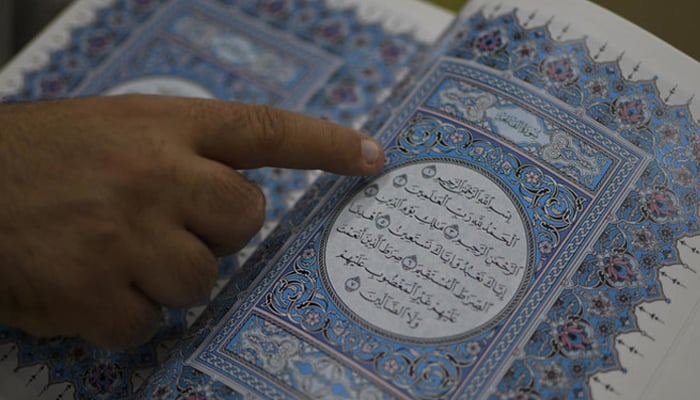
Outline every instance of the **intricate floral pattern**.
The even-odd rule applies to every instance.
[[[305,259],[302,254],[319,254],[319,239],[314,225],[297,232],[294,241],[243,302],[233,309],[222,326],[208,339],[199,345],[191,359],[192,364],[233,382],[244,381],[261,394],[272,386],[264,379],[253,379],[248,368],[241,368],[234,355],[222,353],[219,349],[239,334],[239,321],[247,321],[249,309],[261,313],[269,313],[322,342],[333,350],[353,359],[368,375],[381,377],[385,385],[414,397],[429,398],[457,395],[464,378],[483,369],[472,370],[474,361],[492,348],[504,348],[510,339],[498,338],[516,338],[520,323],[496,325],[473,337],[451,340],[443,344],[417,342],[411,345],[412,351],[405,354],[406,344],[400,340],[371,332],[349,318],[337,307],[323,287],[315,258]],[[605,206],[594,205],[580,192],[554,178],[550,170],[530,164],[526,153],[510,151],[490,135],[446,120],[451,117],[449,109],[438,115],[423,108],[443,87],[435,84],[450,75],[466,82],[472,77],[511,93],[521,93],[529,104],[530,97],[508,81],[475,67],[444,59],[431,73],[406,102],[407,106],[424,110],[401,113],[380,131],[376,137],[392,145],[387,152],[388,166],[425,157],[452,157],[473,163],[503,180],[532,214],[534,236],[550,253],[535,253],[535,274],[561,273],[567,264],[562,259],[573,255],[575,251],[565,249],[568,240],[577,241],[589,236],[589,229],[572,230],[583,214],[590,219],[580,224],[585,227],[605,220],[606,215],[586,210],[603,210]],[[561,344],[553,350],[560,354],[581,352],[580,344],[584,343],[585,351],[595,352],[597,347],[591,340],[594,328],[582,322],[560,318],[544,332],[550,335],[559,327],[564,332]],[[628,152],[625,146],[615,151],[615,169],[606,172],[619,179],[614,185],[606,187],[606,199],[611,200],[622,193],[624,186],[630,184],[643,159],[641,155]],[[347,180],[333,190],[333,194],[311,218],[314,224],[323,224],[323,216],[331,212],[339,197],[355,186],[353,180]],[[536,103],[542,119],[579,118],[568,112],[560,114],[546,103]],[[584,142],[588,143],[597,135],[613,135],[607,131],[596,131],[592,125],[578,126],[586,134]],[[524,322],[535,309],[529,306],[520,313]],[[601,136],[607,138],[609,147],[620,146],[619,140]],[[543,280],[553,283],[557,279],[552,276]],[[494,359],[508,353],[499,350]],[[303,214],[309,210],[296,209],[296,213]],[[561,253],[554,256],[553,248]],[[432,379],[423,379],[427,373]]]
[[[638,329],[634,308],[644,302],[663,299],[658,268],[677,261],[676,240],[698,233],[699,222],[700,130],[685,106],[667,106],[652,81],[629,82],[615,63],[597,63],[582,40],[556,42],[545,27],[521,27],[513,12],[491,19],[479,14],[468,22],[473,29],[456,33],[448,54],[506,73],[543,90],[628,140],[653,159],[639,176],[633,189],[605,223],[601,232],[591,243],[591,250],[576,268],[569,285],[558,292],[552,305],[542,313],[533,333],[520,344],[518,356],[505,368],[491,399],[586,398],[590,393],[588,379],[597,372],[620,368],[615,336]],[[256,271],[260,271],[303,219],[335,180],[326,175],[302,199],[296,211],[286,216],[278,229],[258,248],[245,272],[241,273],[194,327],[169,360],[161,365],[141,394],[145,398],[180,398],[241,397],[206,375],[183,363],[213,328],[210,321],[219,321],[232,303],[243,297]],[[335,51],[374,49],[372,37],[365,32],[340,37],[351,28],[338,20],[324,18],[310,6],[291,14],[293,1],[240,1],[245,12],[260,16],[272,26],[293,30],[298,36]],[[34,93],[64,93],[76,84],[75,70],[100,61],[106,49],[122,40],[118,28],[113,35],[76,33],[76,37],[95,59],[56,58],[60,73],[46,71],[29,76],[24,94],[30,99]],[[475,146],[471,131],[445,128],[438,134],[412,137],[407,144],[416,139],[441,138],[436,144],[443,147],[472,145],[471,157],[494,161],[492,165],[509,175],[518,173],[524,189],[539,186],[546,177],[538,169],[520,168],[519,162],[485,146]],[[310,334],[322,333],[338,340],[336,345],[352,347],[358,360],[382,349],[354,332],[351,325],[316,307],[296,313],[297,323]],[[345,122],[356,121],[363,106],[352,104],[339,108],[337,101],[354,100],[352,93],[341,90],[335,95],[327,91],[317,94],[310,103],[311,110]],[[117,388],[122,377],[129,374],[108,362],[94,362],[93,352],[87,358],[79,353],[73,357],[92,361],[78,370],[86,372],[84,388]],[[385,69],[370,65],[362,68],[341,67],[333,82],[364,77],[362,93],[377,93],[377,80],[386,78]],[[416,364],[408,364],[406,355],[386,353],[371,364],[384,379],[396,380]],[[433,391],[466,371],[434,367],[447,364],[441,359],[420,360],[428,373],[422,386]],[[490,336],[453,351],[471,362],[482,354]],[[537,241],[541,259],[561,250],[554,236]],[[388,46],[377,59],[401,60],[399,49]],[[38,357],[23,344],[21,353],[33,360],[22,365],[47,361],[46,353]],[[477,382],[460,392],[467,399],[484,392]],[[132,1],[130,10],[148,14],[150,1]],[[316,248],[303,248],[301,262],[318,254]],[[386,115],[379,112],[369,126],[380,126]],[[15,341],[17,333],[4,330],[5,341]],[[286,296],[294,295],[294,285],[287,281]],[[60,368],[52,369],[61,382]],[[427,396],[446,392],[424,391]]]
[[[563,289],[552,306],[544,312],[544,320],[522,345],[520,354],[506,370],[491,399],[585,398],[589,396],[588,379],[597,372],[620,368],[614,337],[638,329],[633,310],[639,303],[664,298],[658,281],[660,267],[677,261],[675,240],[698,232],[698,185],[684,176],[698,176],[698,126],[690,119],[686,106],[666,106],[651,82],[628,82],[615,63],[597,63],[588,53],[583,41],[558,42],[551,38],[545,27],[527,28],[518,25],[513,12],[492,20],[478,14],[469,22],[474,31],[460,31],[449,54],[513,74],[516,78],[541,88],[624,137],[654,159],[639,176],[635,187],[607,222],[603,231],[594,241],[592,251],[576,269],[571,286]],[[567,56],[575,64],[560,66],[564,84],[554,84],[542,67],[545,59],[557,55]],[[492,38],[497,30],[506,37],[502,48],[488,48],[486,39],[478,49],[477,38]],[[400,359],[381,363],[385,371],[399,374],[403,367]],[[531,58],[522,44],[536,42],[537,53]],[[329,325],[334,333],[341,334],[348,328],[337,323]],[[461,138],[445,131],[445,143],[454,143]],[[370,126],[380,126],[383,117],[380,113]],[[541,241],[540,250],[550,250],[550,244]],[[501,161],[505,171],[514,167]],[[484,150],[475,149],[473,154],[485,154]],[[534,172],[529,178],[533,182],[538,178]],[[477,390],[464,396],[472,399]],[[318,184],[331,184],[330,178]],[[521,46],[520,53],[513,50]]]
[[[659,281],[659,267],[678,262],[675,242],[685,236],[698,234],[698,177],[700,173],[697,145],[700,141],[700,128],[690,117],[687,106],[667,106],[652,81],[629,81],[615,62],[597,63],[582,40],[558,42],[551,37],[546,27],[523,27],[512,12],[493,19],[476,14],[469,24],[478,28],[473,32],[455,36],[450,54],[504,71],[540,88],[612,129],[654,158],[596,242],[593,250],[579,267],[571,289],[565,289],[547,314],[548,320],[524,344],[524,354],[511,365],[498,385],[492,399],[519,398],[586,398],[589,394],[588,379],[597,372],[620,368],[614,336],[639,329],[633,311],[638,304],[663,298]],[[505,33],[508,46],[496,53],[474,52],[472,42],[484,34],[497,30]],[[534,40],[539,51],[536,57],[529,57],[529,48]]]

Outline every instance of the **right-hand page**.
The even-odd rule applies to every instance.
[[[546,295],[547,311],[538,314],[520,334],[508,358],[510,366],[491,379],[489,392],[499,398],[520,395],[524,398],[673,399],[697,399],[697,361],[700,357],[700,270],[700,238],[698,231],[700,180],[700,103],[692,101],[700,91],[700,64],[647,32],[597,6],[584,1],[473,1],[460,17],[467,29],[450,44],[450,56],[476,63],[540,89],[546,98],[555,97],[575,113],[606,127],[615,138],[621,138],[650,157],[640,176],[631,181],[621,203],[606,206],[606,218],[590,228],[589,236],[570,259],[555,290]],[[498,102],[485,110],[486,120],[481,122],[502,136],[518,137],[515,144],[579,182],[606,175],[598,157],[604,155],[551,130],[546,121],[523,114],[504,111],[511,106]],[[538,241],[539,250],[551,250],[548,242]],[[444,108],[445,112],[458,116],[459,110]]]
[[[700,65],[645,32],[584,1],[502,1],[498,4],[473,0],[446,39],[445,51],[405,95],[396,95],[394,111],[368,125],[388,151],[384,170],[374,178],[324,177],[313,194],[291,211],[295,232],[277,252],[261,251],[250,263],[262,272],[243,297],[230,284],[195,328],[189,346],[182,347],[185,369],[177,357],[153,377],[146,395],[174,390],[173,385],[199,386],[209,378],[252,398],[311,397],[497,399],[632,399],[664,392],[674,398],[692,397],[691,388],[656,385],[671,368],[688,362],[684,346],[697,330],[695,311],[700,295],[700,182],[700,128],[693,118],[692,94],[700,91]]]

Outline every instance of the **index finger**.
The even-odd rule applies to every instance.
[[[370,137],[354,130],[316,118],[266,106],[215,100],[189,99],[179,99],[180,106],[193,124],[191,129],[193,145],[200,155],[222,162],[236,169],[242,169],[266,166],[302,169],[319,169],[345,175],[365,175],[377,172],[384,163],[384,154],[380,145]]]

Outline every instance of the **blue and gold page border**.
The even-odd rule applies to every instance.
[[[540,98],[555,104],[565,115],[584,122],[594,120],[593,132],[609,132],[611,143],[620,145],[640,161],[621,200],[607,199],[607,214],[591,226],[587,247],[576,254],[579,263],[565,271],[556,295],[552,294],[542,304],[539,313],[513,342],[517,342],[508,359],[500,364],[500,373],[493,374],[499,359],[486,359],[484,371],[460,382],[443,380],[445,369],[432,370],[436,385],[451,381],[453,398],[525,399],[564,398],[590,398],[590,377],[601,371],[621,369],[615,339],[620,334],[639,330],[634,310],[640,303],[664,299],[660,278],[660,268],[678,262],[678,243],[700,231],[700,183],[700,128],[692,118],[687,105],[668,105],[652,80],[633,81],[615,61],[601,62],[582,39],[562,42],[551,36],[546,26],[522,26],[513,11],[496,17],[475,14],[462,26],[455,27],[450,37],[449,56],[470,62],[506,83],[527,89],[533,100]],[[241,395],[220,383],[221,377],[212,369],[208,375],[182,362],[198,348],[197,358],[207,351],[216,352],[213,339],[222,335],[206,336],[215,329],[242,329],[224,318],[225,311],[257,287],[250,274],[240,274],[194,328],[192,335],[156,373],[144,394],[210,393],[233,398]],[[267,271],[266,266],[283,267],[274,257],[275,251],[302,226],[306,218],[337,186],[334,176],[326,175],[317,182],[254,256],[248,266],[253,272]],[[585,197],[598,193],[614,180],[585,179],[594,175],[571,172],[553,178]],[[367,127],[381,127],[389,115],[411,120],[415,110],[405,106],[392,114],[383,109]],[[251,382],[283,397],[294,394],[288,386],[261,383],[260,376],[247,375],[258,380]],[[600,165],[606,168],[630,168],[614,153],[603,151]],[[302,336],[299,331],[272,324],[267,329],[267,334]],[[317,379],[314,388],[342,397],[344,385],[336,390]],[[459,124],[465,114],[444,107],[448,122]],[[334,349],[315,347],[323,354],[323,365],[337,365],[327,362]],[[310,237],[306,230],[290,246],[299,248]],[[552,254],[552,245],[545,243],[537,254]],[[402,86],[392,104],[400,102],[408,86]],[[536,154],[539,150],[520,147],[518,154]],[[400,396],[405,392],[382,392],[375,397]],[[497,142],[512,149],[516,143],[502,138]],[[261,325],[259,312],[247,322]],[[550,172],[551,160],[540,164],[543,171]],[[429,104],[424,111],[428,114],[441,108]],[[383,129],[384,140],[392,138],[393,132]],[[578,232],[585,228],[579,218]],[[264,282],[271,284],[273,278],[266,276]],[[484,350],[472,345],[471,352]],[[285,322],[264,315],[276,323]],[[206,346],[198,346],[207,336]]]
[[[505,77],[494,74],[472,63],[444,58],[432,70],[377,137],[387,148],[387,170],[410,163],[447,159],[474,165],[498,179],[515,197],[525,211],[531,233],[530,244],[532,272],[528,275],[527,290],[516,306],[490,329],[446,342],[408,341],[369,330],[333,303],[321,280],[318,261],[325,229],[338,205],[367,181],[359,178],[341,178],[298,232],[247,295],[225,318],[191,358],[192,365],[229,383],[266,397],[283,397],[289,393],[303,394],[299,381],[286,381],[259,366],[266,364],[239,346],[249,329],[259,332],[283,330],[288,335],[304,342],[314,349],[302,364],[315,365],[314,357],[332,358],[338,367],[372,382],[387,396],[428,398],[453,396],[499,371],[520,335],[533,324],[560,289],[559,283],[580,260],[611,208],[618,206],[649,160],[641,152],[614,133],[534,90]],[[507,139],[488,131],[486,112],[479,120],[473,114],[470,122],[460,121],[458,113],[448,107],[441,107],[435,99],[445,89],[444,82],[464,82],[462,95],[491,96],[497,100],[487,106],[498,107],[497,102],[526,109],[549,126],[567,127],[571,138],[589,149],[606,148],[599,176],[595,177],[597,197],[591,195],[592,187],[585,182],[575,180],[576,174],[559,174],[537,157],[538,153],[519,145],[514,137]],[[337,381],[335,390],[351,393],[352,381],[341,390]],[[482,101],[469,111],[479,112],[478,107],[487,108]],[[388,369],[387,364],[402,367]]]

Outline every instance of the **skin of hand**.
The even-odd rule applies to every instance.
[[[0,307],[0,323],[16,327],[36,336],[79,336],[99,346],[114,349],[125,349],[147,341],[158,330],[161,306],[176,308],[187,306],[207,296],[217,277],[217,255],[229,254],[243,247],[263,224],[265,207],[263,193],[236,170],[267,166],[323,170],[345,175],[368,175],[380,170],[385,156],[377,143],[359,132],[320,120],[273,108],[224,101],[137,95],[126,95],[16,104],[0,105]]]

